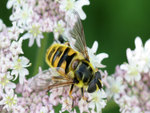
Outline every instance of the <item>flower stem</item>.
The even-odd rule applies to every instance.
[[[44,37],[41,42],[41,47],[39,48],[38,49],[36,53],[36,55],[34,67],[33,71],[32,76],[36,75],[38,72],[39,67],[41,66],[43,68],[45,65],[45,57],[46,51],[48,47],[50,44],[51,41],[52,43],[52,37],[50,42],[49,40],[50,34],[48,33],[43,33]]]

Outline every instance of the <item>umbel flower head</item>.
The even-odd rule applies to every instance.
[[[116,67],[116,71],[114,75],[113,75],[111,79],[107,78],[108,80],[108,85],[110,85],[110,88],[113,89],[117,89],[115,92],[115,94],[113,90],[109,90],[109,91],[108,95],[113,93],[114,99],[116,103],[120,106],[120,112],[125,113],[148,113],[150,110],[150,67],[149,68],[150,62],[150,40],[146,41],[145,45],[143,46],[142,42],[140,37],[136,37],[135,42],[135,50],[127,49],[127,56],[128,62]],[[118,82],[118,78],[120,79]],[[116,86],[115,87],[115,88],[112,87]]]
[[[37,47],[42,47],[41,43],[41,39],[46,38],[43,33],[49,32],[53,32],[56,40],[58,39],[58,36],[64,34],[67,30],[67,24],[73,25],[76,20],[74,17],[74,10],[78,13],[81,19],[85,19],[86,15],[82,9],[83,5],[88,5],[90,4],[89,0],[28,0],[8,0],[7,5],[8,9],[12,8],[12,13],[9,20],[13,23],[11,27],[6,27],[2,20],[0,20],[0,78],[0,112],[15,113],[54,113],[55,111],[54,107],[62,103],[62,106],[59,112],[69,111],[71,113],[77,113],[75,106],[79,107],[80,112],[88,112],[97,113],[101,112],[101,109],[105,107],[106,103],[105,99],[106,97],[104,90],[99,91],[89,94],[85,91],[85,96],[89,101],[88,103],[80,97],[82,97],[79,88],[76,87],[72,95],[74,99],[72,100],[69,96],[67,91],[71,88],[66,86],[67,87],[58,88],[47,91],[44,86],[50,84],[51,80],[44,82],[42,82],[40,77],[47,80],[50,76],[50,73],[46,73],[45,70],[43,71],[40,69],[39,73],[34,77],[27,80],[26,76],[32,76],[28,69],[31,64],[29,59],[25,57],[24,52],[22,48],[22,44],[24,40],[29,39],[29,43],[28,46],[31,47],[36,40]],[[100,68],[105,66],[100,63],[103,59],[108,57],[107,53],[103,53],[96,55],[96,53],[98,46],[98,42],[94,42],[92,49],[88,48],[90,60],[95,68]],[[34,82],[35,78],[39,80],[38,82]],[[33,87],[39,85],[44,87]],[[30,86],[32,82],[32,87]],[[95,62],[98,61],[98,63]]]

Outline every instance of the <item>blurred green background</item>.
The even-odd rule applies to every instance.
[[[134,40],[136,36],[140,36],[144,42],[150,38],[150,10],[149,3],[150,5],[150,0],[96,0],[91,0],[90,5],[83,8],[87,16],[86,20],[83,21],[83,24],[85,32],[87,44],[90,48],[95,40],[99,41],[99,46],[98,53],[101,52],[105,52],[109,54],[109,58],[104,60],[103,63],[104,64],[108,66],[105,68],[108,72],[110,74],[114,73],[116,65],[121,64],[126,61],[126,49],[129,48],[134,49]],[[42,40],[42,46],[41,48],[37,48],[36,42],[30,49],[28,46],[28,40],[23,43],[23,49],[26,57],[30,59],[32,65],[33,66],[29,67],[30,75],[35,75],[38,71],[38,67],[41,66],[43,70],[48,68],[48,67],[44,61],[46,48],[48,48],[51,43],[52,43],[53,35],[52,33],[48,34],[44,34],[46,38]],[[11,15],[11,10],[7,10],[6,7],[6,0],[0,0],[0,17],[4,22],[7,26],[11,26],[9,19],[10,13]],[[111,100],[103,111],[103,113],[109,113],[111,110],[111,113],[119,113],[119,107],[114,103]]]

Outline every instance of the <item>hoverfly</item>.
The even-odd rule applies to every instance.
[[[84,99],[84,88],[86,88],[87,92],[91,93],[102,88],[101,75],[97,68],[96,70],[91,63],[89,58],[86,44],[83,27],[80,19],[77,13],[75,13],[77,16],[77,20],[75,23],[74,27],[69,32],[71,36],[75,41],[74,45],[73,43],[72,45],[72,40],[68,40],[68,43],[70,44],[62,44],[56,43],[51,45],[48,49],[46,55],[46,61],[47,63],[50,67],[50,72],[49,70],[50,76],[38,76],[34,78],[34,82],[39,80],[41,82],[42,80],[44,84],[40,85],[36,84],[38,90],[39,89],[43,89],[41,88],[47,89],[45,88],[50,89],[62,86],[70,85],[71,87],[70,86],[69,96],[72,97],[72,93],[74,86],[80,87],[82,96]],[[56,74],[57,76],[54,75]]]

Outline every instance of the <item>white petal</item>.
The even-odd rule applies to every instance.
[[[20,56],[22,66],[25,67],[27,67],[28,62],[29,64],[29,59],[25,58],[27,57],[22,56],[21,58]]]
[[[142,41],[140,37],[136,37],[135,42],[135,46],[137,50],[141,50],[141,49],[143,46]]]
[[[96,56],[97,57],[99,61],[97,62],[100,62],[104,59],[109,57],[110,56],[106,53],[101,53]]]
[[[24,83],[25,77],[26,76],[22,76],[20,77],[19,78],[19,83],[22,84]]]
[[[131,63],[133,57],[132,52],[130,48],[129,47],[126,51],[126,53],[129,64]]]
[[[41,46],[40,38],[36,38],[36,42],[38,46],[38,47],[42,47]]]
[[[82,9],[83,6],[85,5],[89,5],[90,4],[89,0],[78,0],[75,4],[75,9],[78,13],[81,19],[84,20],[86,17],[86,15]]]
[[[145,49],[150,51],[150,39],[146,41],[145,45]]]
[[[32,36],[29,40],[29,42],[28,46],[31,47],[32,46],[34,42],[34,38]]]
[[[91,49],[93,53],[97,53],[96,52],[98,48],[98,42],[96,41],[94,41],[94,43]]]
[[[15,79],[14,77],[13,81],[17,79],[18,75],[18,71],[14,70],[12,70],[11,75],[15,75]]]

